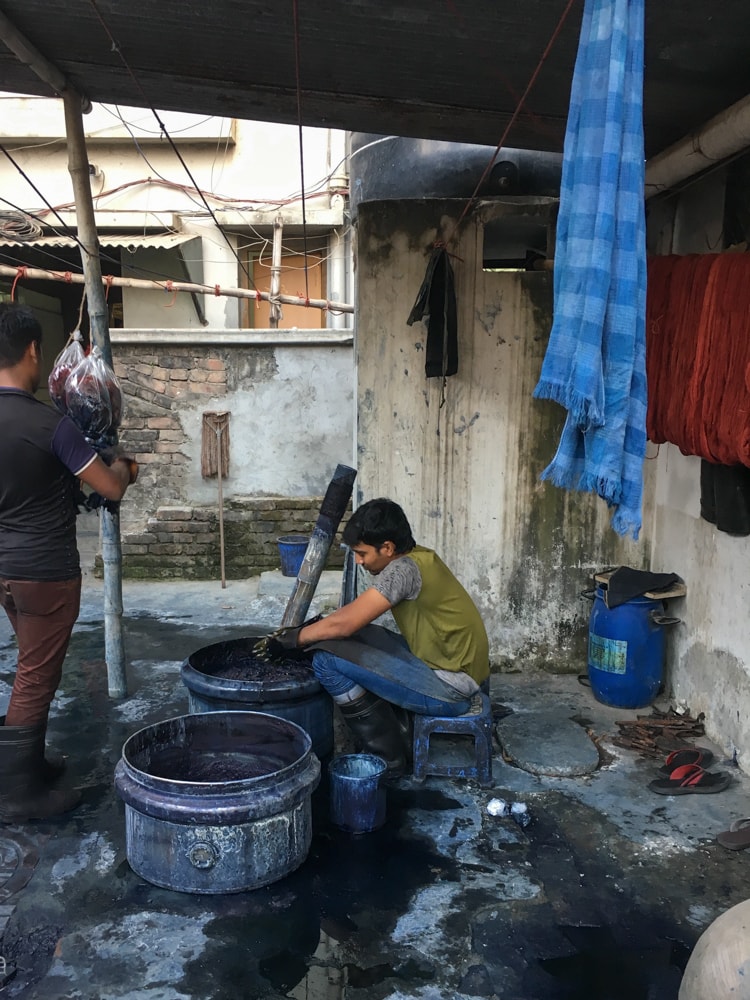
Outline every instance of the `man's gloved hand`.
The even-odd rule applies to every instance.
[[[256,653],[262,660],[281,660],[290,658],[303,651],[303,647],[299,647],[299,636],[301,631],[309,625],[320,620],[322,616],[318,615],[298,626],[281,628],[260,640],[255,646]]]

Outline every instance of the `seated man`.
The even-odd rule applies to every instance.
[[[343,533],[343,541],[353,550],[357,563],[371,574],[374,582],[366,591],[328,616],[287,632],[281,639],[285,648],[300,646],[314,648],[313,669],[321,684],[332,695],[347,723],[363,748],[384,758],[391,773],[404,771],[409,748],[393,704],[421,714],[459,716],[469,709],[471,698],[489,675],[488,639],[481,617],[470,596],[434,551],[416,544],[403,509],[393,501],[380,498],[364,503],[351,517]],[[401,636],[370,623],[391,609]]]

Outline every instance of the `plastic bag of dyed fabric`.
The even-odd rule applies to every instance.
[[[76,330],[71,334],[68,342],[56,359],[48,379],[48,389],[52,402],[61,413],[66,414],[65,386],[68,378],[74,369],[83,361],[85,356],[82,345],[82,338],[80,330]]]
[[[67,412],[94,448],[106,447],[114,443],[122,414],[122,396],[120,386],[112,369],[104,360],[98,347],[94,346],[91,351],[70,374],[65,386],[65,396]]]

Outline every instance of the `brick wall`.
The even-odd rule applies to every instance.
[[[158,507],[154,516],[148,519],[146,530],[122,535],[123,576],[127,578],[158,579],[215,579],[220,577],[220,528],[217,508],[172,505]],[[242,579],[281,567],[277,537],[288,534],[309,534],[315,525],[322,498],[261,497],[230,500],[226,505],[224,513],[225,568],[227,579]],[[343,552],[338,534],[331,547],[326,569],[343,567]],[[102,570],[97,560],[97,573]]]
[[[232,394],[249,387],[275,365],[272,348],[253,348],[252,352],[231,347],[119,345],[115,350],[115,369],[126,399],[120,437],[121,444],[140,464],[139,482],[121,505],[121,529],[124,577],[150,579],[217,579],[220,575],[220,543],[218,499],[205,504],[190,496],[192,481],[209,485],[214,496],[216,480],[200,480],[200,454],[183,429],[191,424],[185,414],[193,414],[192,426],[203,409],[231,408]],[[226,578],[239,580],[281,566],[277,538],[286,534],[310,534],[319,513],[322,496],[232,495],[242,484],[224,482],[224,526]],[[344,564],[338,535],[331,548],[327,568],[337,568]],[[97,560],[96,572],[101,572],[101,561]]]

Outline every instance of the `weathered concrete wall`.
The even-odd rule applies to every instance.
[[[215,576],[218,565],[218,479],[201,477],[202,414],[207,411],[229,411],[229,468],[223,479],[228,567],[235,578],[278,566],[277,535],[310,530],[331,475],[338,463],[353,464],[353,352],[350,344],[326,343],[321,332],[321,342],[307,346],[138,345],[119,343],[115,333],[113,348],[116,371],[124,391],[125,409],[120,442],[142,465],[139,479],[122,504],[123,558],[125,575],[201,578]],[[177,517],[159,512],[176,509],[186,512]]]
[[[670,603],[670,610],[684,621],[669,632],[667,651],[667,678],[675,700],[694,715],[705,712],[707,733],[730,753],[737,749],[740,764],[746,772],[750,767],[750,642],[747,625],[747,611],[750,594],[750,537],[731,537],[700,517],[700,458],[682,455],[677,447],[663,443],[653,464],[656,482],[656,500],[653,525],[653,569],[677,572],[686,580],[687,597]],[[722,247],[725,224],[725,173],[720,171],[690,186],[682,195],[650,206],[650,250],[655,253],[686,253],[715,252]]]
[[[422,281],[431,246],[439,233],[448,234],[464,203],[427,202],[373,203],[361,206],[357,232],[358,334],[356,341],[358,385],[358,488],[361,499],[387,494],[403,504],[420,542],[436,548],[474,597],[486,621],[494,664],[508,670],[536,666],[558,671],[585,671],[588,604],[579,597],[595,570],[614,565],[647,566],[648,546],[620,540],[611,529],[605,504],[593,496],[566,492],[539,481],[539,474],[554,455],[565,414],[555,404],[532,400],[551,326],[552,284],[548,273],[482,271],[482,222],[493,213],[547,213],[548,204],[509,202],[479,209],[464,224],[453,250],[459,320],[459,374],[448,379],[442,408],[440,380],[424,378],[426,328],[421,324],[410,327],[405,323]]]

